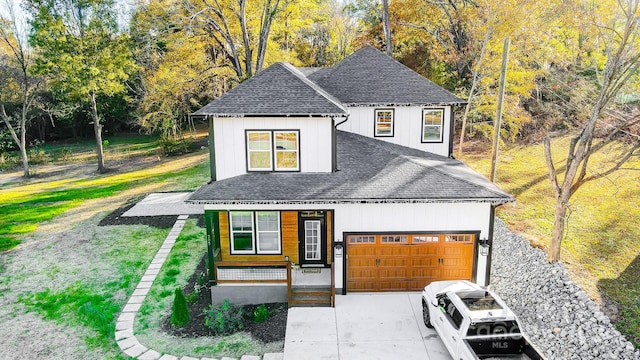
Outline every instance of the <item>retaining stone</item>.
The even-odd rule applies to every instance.
[[[116,331],[115,334],[115,339],[116,341],[132,337],[134,336],[133,333],[133,329],[127,329],[125,330]]]
[[[597,305],[587,297],[583,290],[571,280],[562,262],[549,264],[543,250],[531,247],[526,239],[508,230],[502,221],[496,219],[491,270],[491,286],[519,317],[524,332],[537,347],[541,349],[550,359],[585,360],[613,359],[640,360],[640,353],[611,323],[608,317],[599,310]]]
[[[283,360],[284,358],[284,354],[282,353],[265,353],[262,360]]]
[[[165,354],[158,360],[177,360],[179,359],[175,356],[167,354]]]
[[[132,337],[119,341],[117,341],[118,346],[123,350],[125,350],[141,344],[137,341],[137,338],[133,337]]]
[[[125,312],[138,312],[141,306],[141,304],[135,304],[127,303],[123,309],[122,311]]]
[[[155,360],[159,359],[161,355],[159,352],[153,350],[149,350],[147,351],[138,357],[138,360]]]
[[[133,327],[133,318],[132,320],[118,321],[116,323],[116,329],[117,331],[124,330],[132,329]]]
[[[142,354],[148,350],[149,349],[144,346],[139,344],[135,346],[128,349],[124,351],[125,354],[131,357],[137,357]]]

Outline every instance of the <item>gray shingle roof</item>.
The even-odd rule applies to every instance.
[[[216,99],[197,111],[192,115],[232,116],[236,117],[251,116],[341,116],[346,114],[346,110],[339,101],[305,77],[299,70],[287,63],[275,63]]]
[[[259,202],[316,202],[320,201],[343,202],[381,201],[388,202],[400,201],[433,202],[458,202],[463,201],[501,203],[512,202],[513,198],[460,161],[437,155],[346,132],[338,131],[337,141],[338,151],[338,172],[330,173],[251,173],[210,183],[198,189],[188,200],[194,202],[218,203]]]
[[[366,46],[343,60],[327,71],[318,71],[308,74],[309,78],[346,105],[378,105],[382,106],[397,105],[432,105],[461,104],[466,102],[387,55],[370,46]]]

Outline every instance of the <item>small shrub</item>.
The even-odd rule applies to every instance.
[[[161,139],[159,143],[161,148],[162,154],[166,156],[179,155],[188,153],[193,151],[194,145],[193,141],[185,139],[175,139],[170,137],[166,137]]]
[[[53,159],[54,161],[67,162],[71,159],[72,155],[72,153],[71,149],[65,147],[59,150],[58,150],[53,153]]]
[[[186,325],[189,321],[189,315],[186,300],[182,291],[180,288],[175,290],[175,296],[172,311],[171,322],[174,326],[179,327]]]
[[[261,323],[267,320],[268,319],[270,314],[269,311],[264,304],[262,304],[255,309],[253,315],[253,322],[256,323]]]
[[[47,161],[47,155],[44,150],[40,149],[36,147],[34,148],[29,149],[29,153],[28,155],[29,159],[29,163],[34,165],[39,164],[45,164]]]
[[[189,303],[194,303],[198,300],[199,296],[200,295],[196,292],[194,291],[190,293],[186,296],[186,301]]]
[[[109,140],[103,140],[102,143],[103,148],[107,148],[108,147],[110,143]]]
[[[243,329],[243,312],[242,308],[231,305],[228,299],[225,299],[223,303],[220,307],[214,307],[212,304],[205,312],[205,322],[206,326],[210,327],[215,335],[228,335]]]

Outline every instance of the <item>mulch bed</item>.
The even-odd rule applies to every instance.
[[[119,208],[109,214],[99,222],[98,226],[125,225],[145,225],[160,228],[172,228],[177,219],[176,215],[151,216],[129,217],[123,217],[122,215],[137,203],[133,202]]]
[[[286,303],[275,303],[271,304],[265,304],[268,310],[270,315],[268,320],[262,323],[257,324],[253,322],[253,314],[258,305],[248,305],[242,306],[245,317],[242,331],[251,333],[252,337],[266,343],[278,341],[284,341],[285,338],[288,307]],[[165,317],[162,321],[161,328],[166,332],[175,336],[186,337],[214,336],[211,329],[205,325],[205,310],[208,309],[211,303],[211,296],[210,289],[206,286],[202,288],[196,301],[188,302],[190,318],[190,322],[181,328],[174,327],[170,322],[170,315]],[[205,254],[187,284],[183,289],[184,293],[188,295],[193,292],[196,285],[206,272],[206,254]]]

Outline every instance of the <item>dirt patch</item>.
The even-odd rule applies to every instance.
[[[211,303],[211,296],[210,289],[206,286],[201,285],[205,279],[206,269],[206,254],[205,254],[183,290],[186,295],[188,300],[188,304],[190,319],[189,323],[180,328],[174,327],[170,322],[170,315],[166,316],[161,323],[162,330],[171,335],[183,337],[190,337],[213,336],[211,329],[205,325],[205,312],[209,307]],[[285,338],[288,308],[287,303],[274,303],[265,305],[269,311],[270,316],[264,323],[253,323],[253,316],[255,309],[260,305],[248,305],[242,306],[244,317],[242,331],[250,333],[254,339],[267,343],[281,341],[283,342]],[[197,294],[197,297],[191,294],[197,286],[200,290]]]
[[[135,205],[137,201],[128,200],[128,204],[117,209],[109,214],[98,223],[98,226],[127,225],[145,225],[160,228],[171,228],[177,220],[177,215],[150,216],[130,217],[122,217],[124,213]]]

